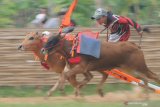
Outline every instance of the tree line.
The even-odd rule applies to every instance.
[[[160,24],[160,1],[158,0],[79,0],[77,7],[72,17],[76,22],[78,26],[89,26],[93,25],[93,23],[90,19],[96,8],[101,7],[105,8],[107,10],[111,10],[115,14],[127,16],[133,19],[138,21],[141,24]],[[29,22],[34,19],[35,15],[38,14],[40,8],[44,7],[48,9],[48,14],[49,16],[53,16],[63,8],[67,8],[71,3],[74,0],[1,0],[0,3],[0,28],[17,27],[26,27]]]

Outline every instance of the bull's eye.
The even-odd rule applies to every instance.
[[[33,40],[34,38],[35,37],[30,37],[29,40]]]

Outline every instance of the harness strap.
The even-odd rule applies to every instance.
[[[46,54],[44,58],[44,59],[46,62],[48,58],[48,54]]]
[[[37,60],[38,62],[39,58],[36,54],[37,53],[34,53],[34,58],[36,62]]]
[[[34,52],[33,51],[34,55],[35,61],[38,61],[40,59],[36,53]],[[37,46],[40,47],[41,47],[41,45],[43,42],[41,38],[40,41],[41,43]],[[33,45],[35,45],[34,43]]]

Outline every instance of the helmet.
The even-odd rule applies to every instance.
[[[95,12],[93,16],[92,15],[91,19],[96,19],[96,20],[102,17],[103,16],[107,16],[108,14],[109,13],[105,10],[101,8],[98,8]]]

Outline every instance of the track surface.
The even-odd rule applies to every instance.
[[[6,103],[27,103],[25,102],[30,103],[48,103],[52,102],[53,104],[53,102],[68,101],[78,101],[95,102],[110,102],[125,101],[123,102],[128,101],[141,101],[145,100],[146,96],[145,94],[139,93],[133,93],[132,91],[132,93],[128,91],[122,91],[124,92],[108,93],[104,96],[106,97],[99,97],[98,95],[86,96],[80,97],[76,97],[73,95],[68,96],[52,97],[47,98],[45,97],[27,97],[25,98],[21,97],[17,98],[13,97],[12,99],[12,97],[6,98],[0,98],[0,104],[1,102]],[[152,93],[150,93],[149,96],[149,100],[160,100],[160,95]]]

